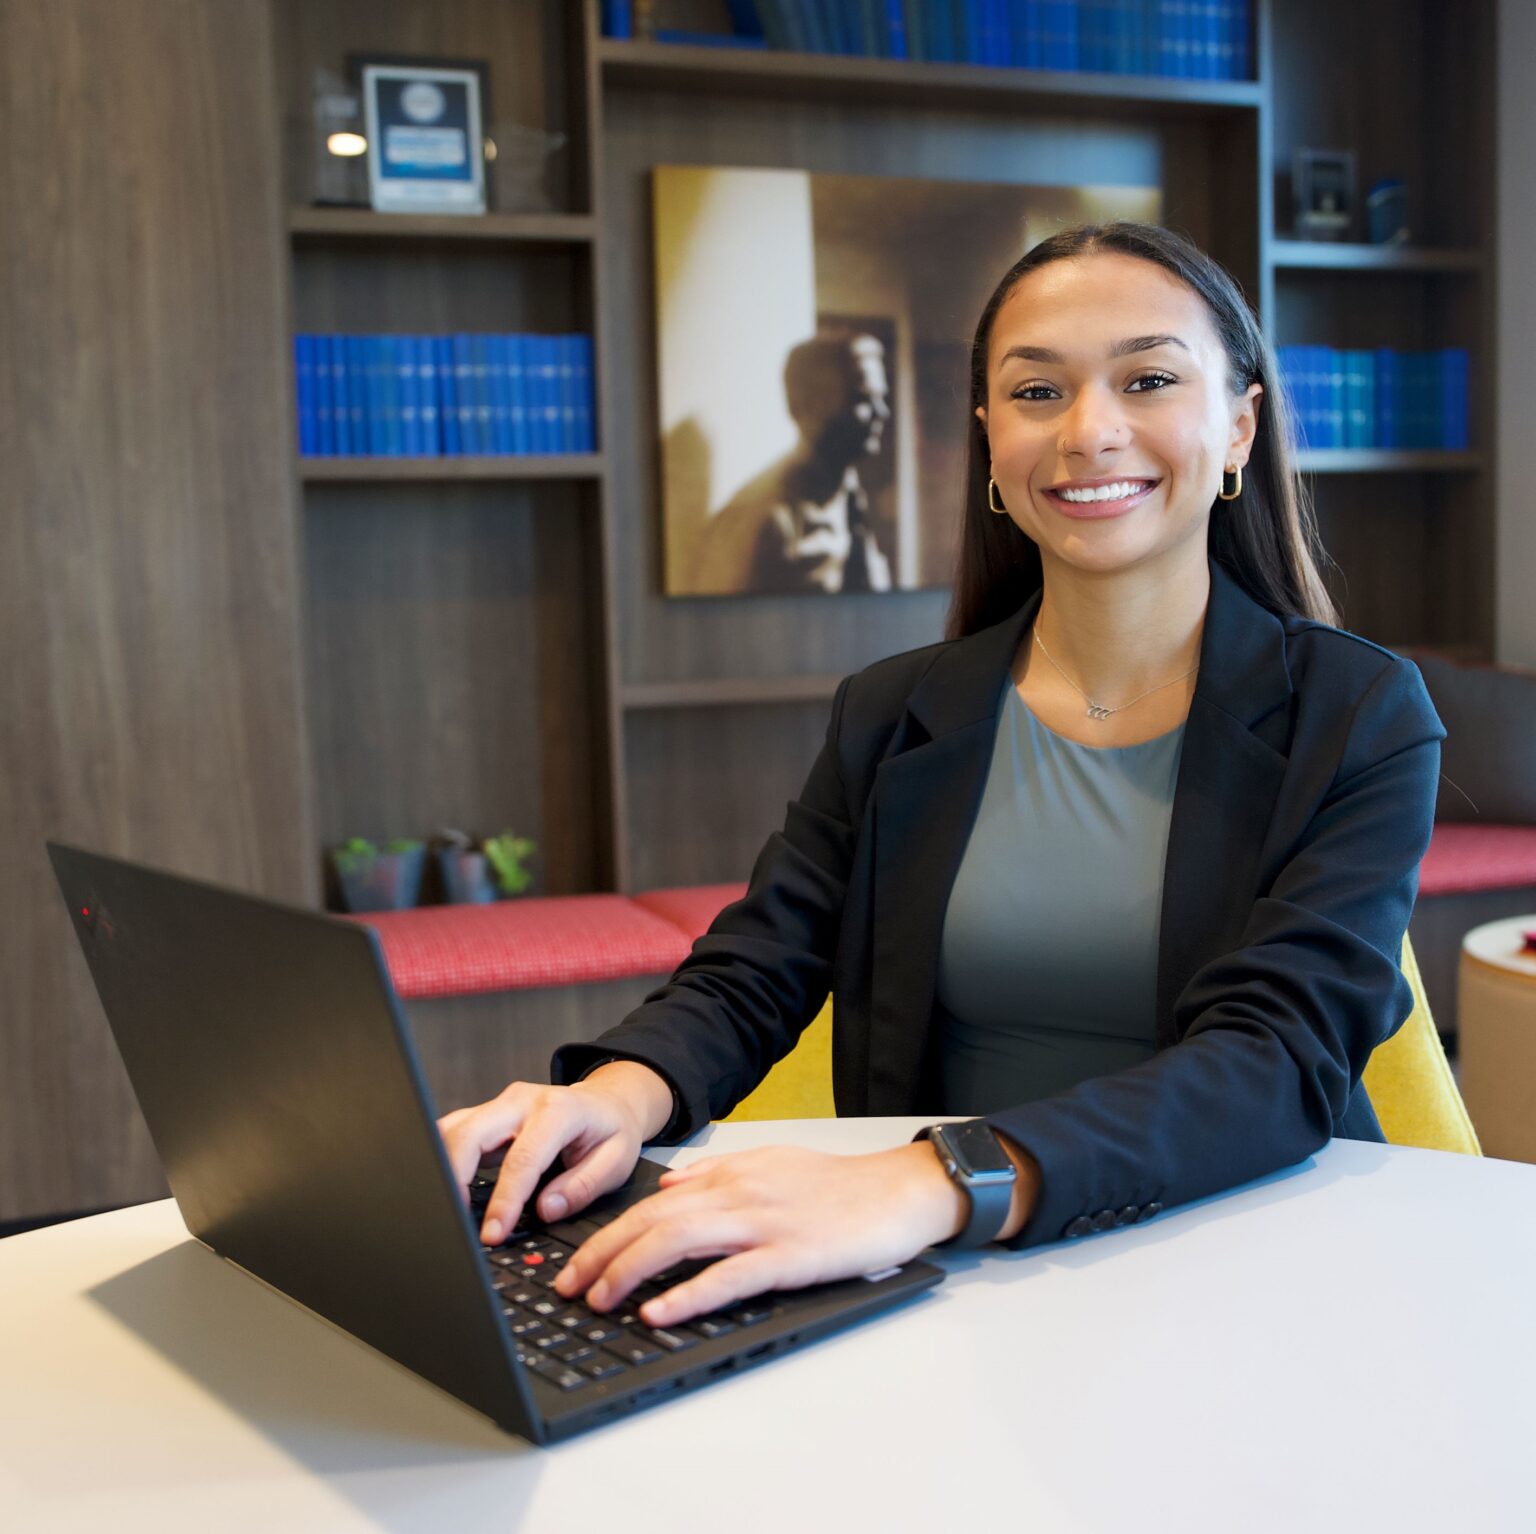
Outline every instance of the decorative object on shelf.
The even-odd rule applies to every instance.
[[[1351,237],[1356,195],[1355,153],[1350,150],[1296,148],[1293,156],[1292,181],[1295,236],[1300,239],[1321,240],[1347,240]]]
[[[582,335],[344,336],[302,333],[294,338],[300,455],[307,456],[421,457],[578,454],[595,452],[592,338]]]
[[[368,147],[360,92],[332,70],[316,68],[313,78],[310,132],[312,168],[312,201],[319,206],[368,206],[367,153]]]
[[[1371,244],[1382,245],[1407,243],[1411,238],[1407,220],[1407,186],[1402,180],[1384,179],[1374,182],[1366,198],[1367,239]]]
[[[355,55],[348,61],[360,79],[366,127],[370,200],[376,212],[483,214],[486,210],[483,117],[487,66],[482,63],[439,60],[406,60]]]
[[[518,837],[509,830],[487,839],[483,843],[485,855],[493,870],[497,886],[502,894],[510,897],[524,893],[532,882],[532,874],[524,864],[536,851],[536,843],[530,839]]]
[[[478,904],[495,902],[498,889],[492,880],[486,855],[467,834],[456,830],[442,830],[437,837],[436,858],[446,900],[451,904]]]
[[[346,910],[354,913],[411,908],[418,902],[425,865],[425,846],[421,841],[397,840],[388,842],[382,849],[364,838],[354,838],[332,851],[332,860],[337,873]]]
[[[695,46],[735,46],[819,54],[1074,72],[1103,72],[1191,79],[1251,79],[1251,0],[1029,0],[1009,6],[993,0],[729,0],[730,33],[655,28],[652,0],[603,0],[604,35]]]
[[[1021,254],[1061,226],[1089,220],[1159,221],[1162,195],[1157,187],[1043,186],[814,174],[803,170],[661,165],[652,170],[665,590],[669,596],[803,593],[820,596],[944,587],[951,582],[957,519],[952,498],[964,475],[967,338],[955,328],[963,292],[982,295]],[[741,293],[754,295],[744,318]]]
[[[544,212],[556,210],[547,188],[547,173],[551,158],[567,144],[567,135],[560,132],[546,132],[515,121],[499,121],[491,126],[484,141],[488,203],[497,212]]]

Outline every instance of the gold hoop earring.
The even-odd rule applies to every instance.
[[[1222,487],[1218,494],[1218,498],[1227,501],[1235,500],[1240,496],[1242,488],[1242,467],[1224,470]],[[1233,481],[1232,487],[1229,494],[1227,487],[1229,479]]]
[[[991,511],[1001,514],[1006,514],[1007,506],[997,504],[994,497],[996,489],[995,480],[989,476],[988,491],[988,504]]]

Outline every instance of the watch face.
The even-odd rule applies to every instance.
[[[1013,1172],[1016,1166],[1003,1149],[996,1135],[983,1120],[973,1120],[942,1126],[944,1141],[964,1172],[971,1175],[990,1172]]]

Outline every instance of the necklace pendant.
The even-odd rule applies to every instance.
[[[1113,710],[1101,705],[1090,703],[1087,709],[1088,716],[1095,719],[1107,719],[1112,714]]]

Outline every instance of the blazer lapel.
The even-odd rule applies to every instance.
[[[870,1037],[867,1061],[867,1113],[906,1114],[935,1108],[922,1097],[933,1028],[937,961],[945,911],[983,793],[1009,666],[1040,603],[1037,591],[1011,617],[944,650],[910,695],[889,755],[877,769],[873,791],[874,877]],[[1285,767],[1285,757],[1251,729],[1288,701],[1282,622],[1250,598],[1213,558],[1210,595],[1202,637],[1201,666],[1183,744],[1165,868],[1157,982],[1158,1046],[1175,1043],[1171,1010],[1189,977],[1211,956],[1232,945],[1248,914],[1259,853]]]

